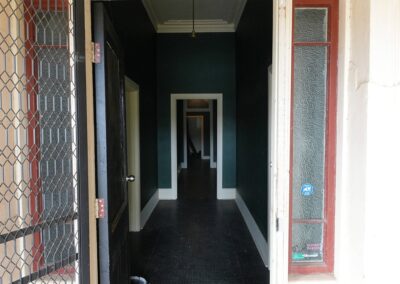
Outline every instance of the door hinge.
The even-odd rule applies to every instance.
[[[278,233],[279,229],[279,224],[280,226],[279,222],[279,218],[277,216],[276,221],[276,230]]]
[[[100,63],[101,54],[101,50],[100,43],[92,42],[92,63],[96,64]]]
[[[104,199],[96,199],[95,208],[96,215],[96,219],[103,219],[105,216],[105,203]]]

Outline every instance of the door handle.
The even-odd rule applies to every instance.
[[[126,181],[129,182],[134,182],[136,179],[134,175],[130,175],[126,177]]]

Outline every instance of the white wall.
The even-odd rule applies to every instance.
[[[400,0],[371,0],[370,76],[368,82],[368,104],[367,143],[366,202],[365,271],[366,283],[400,283],[398,271],[400,262],[400,239],[399,219],[400,185],[399,181],[400,171],[400,35]]]
[[[368,87],[362,83],[368,80],[369,66],[369,1],[361,0],[352,1],[341,1],[340,6],[339,54],[338,115],[337,168],[336,225],[335,260],[335,275],[339,283],[361,283],[363,278],[364,257],[365,205],[366,164],[367,112]]]
[[[400,0],[342,0],[340,6],[339,91],[338,133],[336,247],[335,277],[338,283],[397,283],[398,258],[400,254],[398,236],[395,232],[400,214],[397,209],[400,195],[397,175],[399,175],[400,145],[399,125],[400,121],[400,91],[399,87],[400,77],[399,67],[400,49]]]

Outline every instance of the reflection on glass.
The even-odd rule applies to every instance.
[[[292,231],[292,262],[323,262],[323,224],[293,224]]]

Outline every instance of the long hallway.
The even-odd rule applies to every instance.
[[[209,168],[208,162],[195,159],[191,159],[188,169],[181,172],[179,179],[179,199],[175,201],[160,201],[144,229],[139,233],[130,233],[130,254],[132,275],[139,275],[144,277],[152,284],[173,284],[182,283],[189,284],[240,283],[263,284],[268,283],[268,270],[264,265],[240,213],[234,201],[216,201],[216,170]]]

